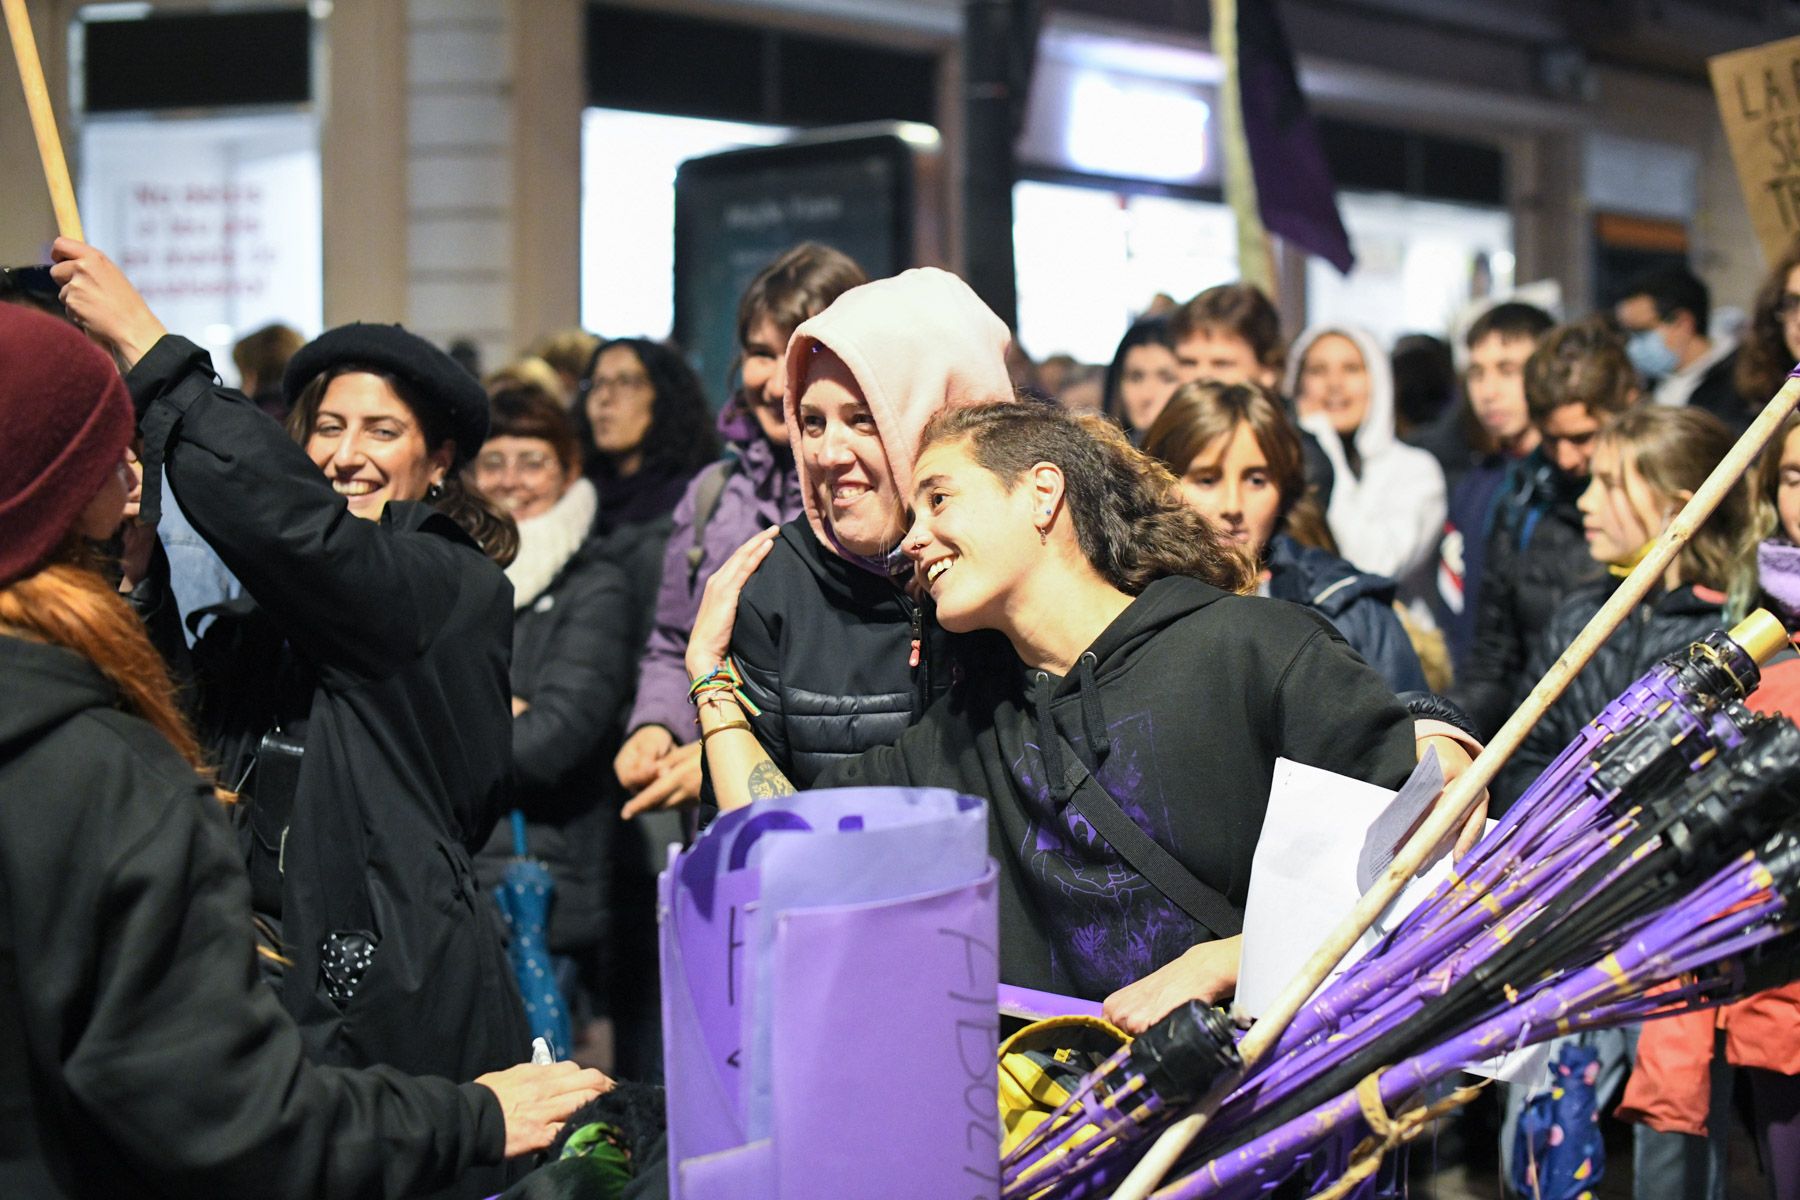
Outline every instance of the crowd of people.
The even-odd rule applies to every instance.
[[[836,249],[802,244],[767,264],[737,301],[737,358],[723,407],[668,341],[560,332],[484,378],[399,325],[344,325],[310,341],[276,326],[238,344],[239,388],[223,387],[203,350],[167,329],[101,250],[64,238],[54,245],[55,302],[0,305],[0,688],[0,844],[0,1175],[32,1195],[496,1195],[613,1084],[594,1068],[527,1062],[543,1005],[567,1010],[572,1055],[636,1082],[661,1077],[653,875],[667,840],[695,836],[714,813],[807,787],[943,786],[986,798],[1000,888],[1003,981],[1087,999],[1133,1034],[1190,998],[1225,1004],[1234,990],[1250,869],[1278,757],[1395,788],[1430,751],[1454,777],[1641,558],[1800,359],[1800,248],[1771,272],[1739,342],[1713,332],[1707,288],[1683,267],[1633,280],[1612,309],[1566,321],[1515,299],[1484,305],[1451,348],[1429,337],[1390,350],[1354,324],[1325,323],[1285,340],[1275,305],[1250,284],[1222,284],[1131,324],[1104,374],[1036,372],[999,318],[953,273],[923,268],[876,281]],[[1659,658],[1760,606],[1800,621],[1800,422],[1792,420],[1509,764],[1457,840],[1464,850],[1604,702]],[[1751,1081],[1753,1127],[1777,1187],[1800,1188],[1799,996],[1787,991],[1747,1001],[1723,1055]],[[1638,1174],[1640,1196],[1706,1195],[1708,1099],[1643,1085],[1632,1103],[1673,1164]],[[494,901],[522,854],[548,867],[547,970],[523,962]],[[1776,663],[1756,703],[1800,714],[1800,677]],[[1644,1055],[1694,1052],[1646,1033]],[[656,1194],[653,1154],[632,1186]]]

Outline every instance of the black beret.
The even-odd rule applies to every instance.
[[[291,409],[308,383],[325,371],[343,365],[371,367],[393,375],[411,384],[418,400],[432,410],[420,417],[448,431],[457,448],[456,461],[459,465],[473,457],[487,437],[489,425],[489,401],[485,391],[473,375],[435,345],[395,324],[352,323],[329,330],[299,350],[290,360],[281,386],[284,400]]]

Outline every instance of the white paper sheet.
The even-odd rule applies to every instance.
[[[1312,953],[1355,904],[1371,881],[1383,874],[1406,835],[1442,788],[1441,772],[1434,752],[1428,754],[1399,793],[1288,760],[1278,759],[1264,824],[1253,860],[1235,1010],[1241,1020],[1259,1016],[1303,966]],[[1440,853],[1333,971],[1332,978],[1382,936],[1391,923],[1416,906],[1448,868],[1448,855]]]

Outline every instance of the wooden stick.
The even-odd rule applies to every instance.
[[[1291,1021],[1336,966],[1441,844],[1460,828],[1501,766],[1514,753],[1534,725],[1622,621],[1660,581],[1685,544],[1744,475],[1784,419],[1800,404],[1800,373],[1796,371],[1716,467],[1642,560],[1558,659],[1467,770],[1448,785],[1429,816],[1373,886],[1335,929],[1239,1043],[1245,1074],[1273,1048]],[[1114,1194],[1114,1200],[1144,1200],[1173,1167],[1221,1101],[1215,1100],[1210,1110],[1197,1106],[1168,1128]]]
[[[0,0],[10,37],[59,231],[63,236],[85,241],[75,194],[57,129],[52,105],[24,0]]]

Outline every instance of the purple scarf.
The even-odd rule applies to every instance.
[[[1762,541],[1758,546],[1757,557],[1760,587],[1781,611],[1782,618],[1791,624],[1796,617],[1800,617],[1800,547],[1779,536]]]

